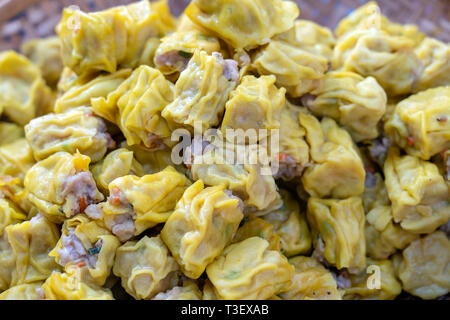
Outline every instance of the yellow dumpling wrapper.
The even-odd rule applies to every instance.
[[[208,265],[206,271],[209,279],[213,285],[215,291],[220,298],[228,300],[264,300],[286,290],[291,284],[294,274],[294,267],[288,262],[287,258],[278,251],[270,250],[268,241],[258,237],[252,237],[238,243],[228,246],[214,262]]]
[[[0,147],[4,145],[6,145],[16,141],[17,140],[24,137],[24,129],[20,126],[14,123],[0,121]]]
[[[194,281],[190,280],[183,281],[183,286],[177,286],[171,289],[161,293],[157,294],[152,300],[202,300],[202,293],[197,285]]]
[[[269,242],[269,249],[279,251],[283,253],[280,238],[278,234],[274,231],[274,225],[271,224],[262,219],[251,214],[249,217],[244,218],[243,224],[241,224],[233,238],[231,243],[237,243],[249,238],[257,236],[266,240]]]
[[[43,291],[41,288],[42,282],[33,282],[35,283],[23,284],[12,287],[5,291],[0,294],[0,300],[40,300],[44,299]]]
[[[53,96],[50,89],[45,83],[38,68],[24,56],[12,51],[5,51],[0,54],[0,114],[2,113],[14,122],[22,126],[26,124],[35,117],[48,112],[53,108]]]
[[[122,69],[110,74],[101,75],[91,78],[87,77],[74,79],[72,83],[64,83],[60,83],[60,87],[67,89],[55,102],[55,112],[60,113],[72,108],[83,106],[91,106],[91,99],[105,97],[113,91],[117,89],[121,83],[129,77],[131,73],[131,69]]]
[[[312,98],[306,99],[306,107],[318,116],[332,118],[349,131],[352,137],[356,142],[364,140],[375,139],[378,135],[378,124],[385,113],[386,109],[387,97],[383,89],[373,77],[364,78],[357,74],[352,72],[346,72],[334,71],[326,74],[318,87],[311,92]]]
[[[424,299],[434,299],[447,294],[450,290],[450,241],[446,235],[441,231],[437,231],[425,237],[414,241],[404,250],[397,270],[398,276],[402,283],[403,289],[409,293]]]
[[[162,115],[172,126],[179,127],[185,127],[191,131],[194,126],[195,122],[200,122],[201,129],[205,130],[220,123],[220,118],[223,114],[226,102],[230,93],[234,88],[238,79],[237,62],[230,59],[224,59],[220,53],[215,52],[211,55],[204,51],[196,50],[189,62],[186,68],[181,74],[175,85],[174,100],[162,111]]]
[[[133,71],[133,72],[123,83],[105,97],[101,97],[92,99],[92,104],[94,112],[115,124],[121,129],[129,145],[139,144],[142,143],[149,148],[155,148],[163,141],[170,145],[170,140],[171,132],[165,119],[161,117],[162,110],[172,101],[174,96],[172,83],[165,79],[163,75],[159,70],[143,65]]]
[[[296,47],[302,48],[309,52],[325,57],[329,61],[331,60],[333,53],[333,48],[336,42],[336,40],[331,30],[312,21],[299,19],[294,22],[294,26],[287,31],[275,36],[274,39],[278,40],[282,40],[291,44]]]
[[[110,195],[107,201],[100,205],[103,214],[104,223],[121,241],[125,241],[160,223],[165,223],[174,210],[178,201],[182,196],[187,187],[191,184],[188,178],[170,166],[159,172],[139,177],[132,175],[123,176],[112,181],[108,186]]]
[[[350,287],[344,289],[344,300],[392,300],[401,293],[402,289],[401,283],[397,280],[393,263],[389,260],[376,260],[368,258],[367,261],[367,269],[356,275],[349,275],[349,279],[351,283]],[[377,277],[380,282],[376,283]]]
[[[63,113],[56,114],[52,113],[32,120],[25,126],[25,134],[28,142],[33,150],[33,154],[36,160],[42,160],[57,152],[64,151],[73,154],[79,152],[89,157],[92,162],[96,162],[103,158],[108,148],[114,147],[115,143],[106,131],[106,126],[102,119],[93,115],[92,108],[82,107],[70,109]]]
[[[102,201],[104,197],[98,190],[89,168],[90,158],[79,153],[72,155],[66,152],[59,152],[37,163],[27,172],[24,182],[25,188],[29,191],[28,198],[44,215],[52,221],[59,223],[63,222],[64,220],[84,211],[88,205]]]
[[[217,38],[199,30],[187,30],[178,28],[178,30],[161,39],[161,43],[156,50],[154,57],[154,65],[164,74],[169,75],[174,73],[183,71],[186,67],[195,50],[201,50],[210,54],[221,51],[219,40]]]
[[[289,95],[293,97],[299,97],[315,88],[319,83],[325,72],[328,68],[328,60],[324,57],[297,46],[285,41],[277,40],[271,40],[269,44],[256,53],[252,60],[252,64],[260,74],[267,75],[272,75],[276,76],[276,82],[279,87],[285,87]]]
[[[285,104],[285,94],[286,90],[283,88],[278,89],[275,85],[276,78],[273,76],[262,76],[258,78],[251,76],[244,76],[235,90],[231,92],[230,97],[225,106],[225,112],[221,126],[221,130],[225,133],[227,129],[240,129],[244,130],[253,129],[257,130],[264,129],[270,130],[280,128],[280,113]]]
[[[21,46],[21,50],[25,56],[26,56],[40,69],[42,76],[50,87],[55,88],[60,78],[63,68],[61,53],[61,43],[58,37],[52,35],[51,37],[34,39],[26,42]]]
[[[150,299],[159,293],[163,292],[175,286],[178,280],[178,266],[168,249],[159,236],[150,238],[145,236],[138,241],[128,241],[117,249],[113,272],[116,276],[120,277],[123,288],[136,299]]]
[[[129,175],[143,176],[145,173],[143,166],[135,159],[133,152],[125,148],[120,148],[111,152],[100,162],[91,167],[91,171],[96,181],[97,185],[102,192],[107,193],[109,183],[110,183],[117,178]]]
[[[279,294],[279,297],[285,300],[342,300],[342,293],[338,290],[336,281],[330,271],[328,270],[314,258],[303,256],[297,256],[289,259],[289,263],[295,267],[295,272],[293,277],[291,286],[285,291]]]
[[[42,286],[44,293],[45,300],[114,300],[113,296],[110,290],[82,282],[76,275],[70,275],[66,273],[54,272],[47,279]]]
[[[92,283],[99,286],[104,285],[107,278],[110,274],[114,263],[114,258],[116,250],[120,245],[120,241],[106,229],[100,226],[94,221],[89,220],[88,216],[82,215],[78,215],[75,217],[65,221],[62,227],[62,235],[55,247],[49,254],[50,257],[54,257],[55,261],[64,268],[68,274],[74,274],[87,283]]]
[[[337,125],[335,121],[329,118],[323,118],[321,122],[312,115],[300,111],[299,116],[300,125],[306,130],[306,139],[310,147],[310,153],[312,165],[307,167],[302,177],[304,189],[313,197],[321,197],[344,198],[361,195],[364,190],[365,170],[360,156],[357,149],[348,132]]]
[[[290,192],[282,189],[280,192],[283,202],[283,206],[281,208],[271,211],[262,217],[262,219],[272,225],[281,242],[281,252],[288,257],[309,253],[312,246],[311,234],[306,220],[306,216],[305,212],[301,212],[299,204]]]
[[[324,246],[323,253],[324,258],[331,264],[336,266],[338,269],[347,268],[352,272],[363,270],[366,266],[366,245],[364,232],[365,216],[362,202],[360,197],[352,197],[344,200],[328,199],[321,199],[312,197],[308,199],[307,214],[307,218],[312,231],[314,247]]]
[[[385,130],[388,135],[392,136],[395,142],[409,154],[428,161],[432,156],[450,148],[450,86],[445,86],[426,90],[410,96],[399,102],[395,108],[393,115],[385,124]]]
[[[21,222],[27,219],[27,216],[12,202],[8,199],[0,198],[0,237],[4,235],[5,229],[9,225]]]
[[[18,179],[22,182],[26,173],[35,163],[33,155],[32,150],[25,138],[20,138],[11,143],[4,145],[0,146],[0,171],[1,175],[6,176],[10,176]]]
[[[299,14],[299,10],[296,4],[292,1],[270,0],[193,0],[185,10],[185,14],[195,23],[219,36],[233,47],[237,49],[254,47],[268,42],[271,37],[278,33],[284,32],[292,27]]]
[[[400,223],[401,228],[414,233],[430,233],[450,219],[449,189],[438,169],[438,167],[434,164],[409,155],[401,156],[399,148],[393,147],[389,151],[387,159],[385,163],[384,168],[386,186],[390,200],[392,201],[392,215],[395,222]]]
[[[62,43],[62,55],[63,63],[79,75],[102,71],[113,73],[120,67],[136,67],[148,39],[163,35],[175,28],[174,19],[171,14],[166,0],[152,2],[145,0],[122,6],[114,7],[103,11],[88,13],[68,8],[64,9],[62,19],[56,27],[56,31]]]
[[[14,260],[14,265],[12,269],[10,286],[44,280],[55,270],[59,269],[53,258],[48,256],[48,252],[56,245],[60,233],[57,226],[48,220],[43,215],[38,215],[27,221],[20,223],[10,225],[6,228],[7,240],[11,248],[11,254]]]
[[[185,191],[182,197],[178,202],[174,211],[165,224],[161,232],[162,239],[169,249],[185,275],[193,279],[198,279],[205,270],[206,266],[214,260],[231,240],[235,233],[243,217],[242,201],[233,195],[222,186],[204,187],[203,180],[198,180]]]

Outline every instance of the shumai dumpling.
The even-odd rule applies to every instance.
[[[278,251],[270,250],[268,241],[259,237],[252,237],[235,244],[229,245],[213,263],[209,264],[206,270],[209,279],[214,286],[214,290],[219,298],[229,300],[265,300],[288,289],[294,276],[294,267],[288,262],[287,258]]]
[[[163,74],[168,75],[178,72],[182,72],[187,66],[190,59],[196,50],[201,50],[211,54],[214,52],[220,52],[221,49],[219,40],[215,37],[199,30],[184,30],[179,27],[178,30],[161,39],[161,43],[156,50],[154,57],[154,64]]]
[[[243,217],[243,208],[241,199],[234,196],[223,185],[205,188],[203,181],[199,179],[187,189],[178,203],[174,211],[165,224],[161,232],[162,239],[169,249],[185,275],[193,279],[199,278],[208,264],[212,262],[232,239]]]
[[[428,161],[432,156],[450,148],[450,86],[445,86],[426,90],[410,96],[397,104],[393,116],[385,124],[385,130],[388,135],[392,136],[395,142],[409,154]]]
[[[85,282],[93,283],[100,286],[104,285],[107,278],[110,274],[114,263],[114,257],[116,250],[120,245],[120,241],[106,229],[98,225],[95,221],[90,220],[86,215],[78,215],[75,217],[65,221],[62,230],[62,235],[55,247],[48,255],[54,257],[57,263],[63,267],[68,274],[77,274]]]
[[[276,34],[283,32],[291,28],[299,14],[299,10],[296,4],[292,1],[270,0],[193,0],[186,9],[185,14],[195,23],[217,35],[236,49],[249,48],[254,47],[268,42],[270,38]]]
[[[285,300],[342,300],[342,293],[338,290],[336,281],[330,271],[328,270],[319,262],[315,258],[303,256],[297,256],[289,259],[289,263],[295,267],[295,272],[293,277],[291,286],[285,291],[279,294],[279,297]]]
[[[52,35],[51,37],[34,39],[26,42],[21,46],[21,50],[25,56],[27,56],[40,70],[45,81],[50,87],[55,88],[60,78],[63,68],[61,53],[61,43],[58,37]]]
[[[162,73],[158,70],[145,65],[143,65],[138,68],[119,86],[105,97],[95,98],[91,100],[94,112],[115,124],[121,129],[129,145],[131,145],[143,143],[147,148],[155,148],[164,142],[170,145],[170,140],[171,132],[165,119],[161,117],[161,112],[173,99],[174,95],[172,83],[165,79]]]
[[[434,299],[444,295],[450,292],[450,241],[444,232],[437,231],[413,242],[404,250],[397,270],[399,279],[401,280],[403,289],[409,293],[424,299]]]
[[[288,257],[291,257],[296,255],[309,253],[312,245],[311,234],[306,219],[305,212],[300,212],[300,207],[298,202],[289,191],[281,189],[280,192],[283,202],[283,206],[264,215],[261,218],[273,226],[275,231],[280,238],[281,244],[281,252]]]
[[[259,130],[264,129],[268,130],[280,128],[280,113],[285,104],[285,88],[278,89],[275,85],[275,76],[262,76],[258,78],[249,75],[242,78],[241,82],[234,91],[231,92],[230,98],[225,105],[225,111],[221,127],[222,132],[226,134],[226,129],[232,129],[236,130],[241,129],[245,131],[249,129]],[[257,141],[252,142],[257,144]]]
[[[389,151],[387,159],[384,166],[385,181],[389,197],[392,202],[392,215],[395,222],[400,223],[401,228],[414,233],[429,233],[433,231],[450,219],[449,187],[445,182],[437,166],[433,163],[408,155],[401,156],[399,148],[393,147]]]
[[[0,52],[0,114],[2,113],[14,122],[22,126],[26,124],[32,119],[42,114],[49,112],[53,106],[53,96],[50,89],[42,78],[40,70],[25,57],[12,51]]]
[[[231,59],[224,59],[220,53],[215,52],[211,55],[204,51],[196,50],[189,62],[186,68],[181,74],[175,85],[174,101],[167,105],[162,112],[162,116],[175,127],[185,127],[191,130],[194,126],[195,122],[200,122],[202,130],[218,125],[223,114],[226,101],[228,100],[230,92],[235,88],[238,78],[237,62]]]
[[[252,60],[252,64],[260,74],[267,75],[274,75],[277,79],[276,84],[281,87],[285,87],[289,95],[293,97],[299,97],[309,92],[319,84],[321,79],[328,68],[328,60],[324,57],[314,52],[308,51],[308,48],[303,48],[281,40],[271,40],[267,46],[261,48],[254,56]]]
[[[310,147],[310,154],[312,161],[312,165],[307,167],[302,177],[303,186],[307,193],[314,197],[319,197],[344,198],[360,195],[364,190],[365,172],[361,157],[348,132],[337,125],[335,121],[327,117],[323,118],[321,122],[312,115],[300,111],[299,118],[301,126],[305,128],[306,132],[306,139]]]
[[[238,229],[231,242],[232,243],[237,243],[249,238],[257,236],[266,240],[269,242],[269,249],[279,251],[283,253],[280,239],[279,235],[275,231],[273,225],[260,218],[252,214],[248,215],[250,216],[245,217]]]
[[[203,154],[194,155],[194,159],[191,166],[191,173],[194,180],[201,179],[207,185],[217,186],[224,185],[245,202],[246,209],[253,211],[271,209],[281,206],[280,194],[277,191],[277,186],[272,175],[271,169],[267,164],[261,163],[256,159],[252,164],[252,158],[256,152],[265,150],[243,146],[238,146],[228,143],[222,148],[212,148],[205,150]],[[256,156],[260,156],[259,152]]]
[[[96,208],[92,207],[86,212],[90,217],[103,220],[107,228],[123,242],[160,223],[165,223],[175,208],[177,201],[182,197],[183,193],[191,183],[185,176],[169,166],[160,172],[139,177],[133,175],[129,175],[117,178],[109,184],[109,196],[107,201],[102,203]]]
[[[325,259],[329,263],[336,266],[339,269],[346,268],[351,272],[358,272],[366,267],[366,245],[364,232],[365,216],[363,205],[360,197],[353,197],[342,200],[330,199],[321,199],[312,197],[308,199],[307,212],[307,219],[312,231],[314,246]]]
[[[359,29],[352,31],[338,39],[337,43],[334,49],[334,53],[332,61],[332,66],[334,70],[340,69],[344,71],[351,71],[359,74],[364,77],[372,76],[384,89],[389,96],[396,96],[411,93],[413,90],[420,75],[421,69],[421,64],[414,52],[414,41],[405,37],[391,35],[377,28],[364,29]]]
[[[391,21],[385,16],[381,14],[378,4],[374,1],[370,1],[353,11],[353,12],[340,21],[335,31],[336,37],[343,37],[345,34],[354,30],[368,29],[372,27],[378,28],[391,35],[406,37],[414,41],[415,44],[419,44],[425,37],[425,34],[421,33],[416,25],[410,24],[398,24]]]
[[[91,284],[83,282],[77,275],[57,272],[53,272],[45,281],[41,288],[44,292],[44,298],[47,300],[114,300],[113,296],[110,290]]]
[[[83,106],[90,106],[92,98],[106,97],[111,92],[117,89],[121,83],[129,77],[131,73],[131,69],[122,69],[110,74],[104,74],[91,78],[89,77],[77,78],[70,84],[68,83],[64,84],[60,83],[60,86],[65,88],[64,92],[55,102],[55,112],[60,113],[72,108]]]
[[[11,272],[11,279],[10,286],[44,280],[55,270],[59,269],[53,258],[48,255],[50,251],[56,244],[60,234],[57,226],[41,215],[37,215],[30,220],[19,223],[8,225],[5,230],[8,242],[11,249],[11,256],[14,262]]]
[[[277,40],[282,40],[296,46],[304,49],[309,52],[325,57],[329,62],[331,59],[333,54],[333,50],[336,40],[331,30],[312,21],[299,19],[294,22],[294,27],[283,33],[277,35],[273,38]]]
[[[350,287],[344,289],[344,300],[392,300],[401,293],[402,287],[395,275],[395,270],[392,261],[388,260],[376,260],[368,258],[367,261],[367,269],[355,275],[349,275]]]
[[[301,176],[309,161],[309,147],[305,140],[305,136],[306,132],[304,128],[300,126],[298,118],[302,109],[286,101],[285,105],[281,111],[279,133],[278,141],[274,140],[278,145],[278,154],[275,155],[276,159],[272,155],[272,165],[274,164],[273,160],[276,160],[278,164],[278,168],[274,174],[275,179],[281,178],[288,181]],[[271,145],[270,152],[274,153]],[[271,143],[274,138],[271,134]]]
[[[117,249],[113,272],[116,276],[120,277],[123,288],[136,299],[151,299],[156,295],[174,287],[177,283],[179,277],[178,272],[179,268],[175,260],[170,254],[168,249],[159,236],[150,238],[145,236],[138,241],[128,241]]]
[[[202,300],[202,293],[197,285],[194,281],[190,280],[184,280],[182,286],[176,286],[171,289],[164,292],[159,293],[151,300]]]
[[[58,152],[39,162],[29,169],[25,177],[24,183],[25,187],[29,192],[28,197],[31,202],[48,218],[56,223],[60,223],[66,219],[83,212],[88,205],[102,201],[105,197],[98,191],[93,177],[89,170],[90,158],[79,153],[72,155],[66,152]]]
[[[427,37],[415,49],[415,53],[421,61],[423,65],[423,70],[418,80],[415,91],[420,91],[439,86],[446,86],[450,85],[450,44],[442,42],[436,39]]]
[[[24,128],[14,123],[0,121],[0,147],[4,145],[6,145],[24,137]]]
[[[18,179],[23,182],[24,177],[27,172],[35,163],[31,147],[30,146],[25,138],[21,138],[11,143],[4,145],[0,146],[0,174],[4,176],[10,176]]]
[[[27,140],[30,145],[36,160],[42,160],[59,151],[64,151],[73,154],[79,151],[80,153],[90,157],[91,162],[96,162],[103,158],[108,148],[115,147],[115,142],[106,131],[106,126],[102,119],[94,115],[91,108],[83,107],[70,109],[63,113],[54,114],[53,113],[33,119],[25,127],[25,132]]]
[[[317,88],[313,90],[308,98],[303,99],[305,106],[317,116],[333,118],[342,126],[349,131],[353,139],[357,142],[376,138],[379,134],[378,129],[378,124],[385,113],[386,109],[387,97],[383,89],[373,77],[364,78],[357,74],[352,72],[346,72],[334,71],[326,74]]]
[[[34,282],[32,283],[27,283],[14,286],[5,291],[0,294],[0,300],[40,300],[44,299],[44,293],[41,287],[43,282]]]
[[[92,73],[100,71],[114,72],[120,67],[136,67],[148,39],[163,35],[175,28],[175,22],[171,14],[166,0],[154,2],[143,0],[124,6],[115,7],[99,12],[85,13],[79,10],[64,9],[62,19],[56,27],[56,31],[62,43],[62,55],[63,63],[79,75]]]
[[[100,162],[91,167],[91,171],[96,181],[97,185],[102,192],[107,193],[109,183],[110,183],[117,178],[129,175],[143,176],[145,173],[143,166],[135,159],[133,152],[125,148],[120,148],[111,152]]]

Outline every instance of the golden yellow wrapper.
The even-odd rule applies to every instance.
[[[320,83],[320,85],[310,93],[314,96],[311,100],[306,100],[306,107],[318,116],[332,118],[349,131],[353,139],[357,142],[376,138],[379,134],[378,129],[378,123],[382,118],[386,110],[387,97],[383,89],[374,78],[370,77],[364,78],[357,74],[352,72],[343,72],[335,71],[327,73]]]
[[[17,140],[23,137],[24,137],[24,131],[22,127],[14,123],[4,122],[5,121],[0,121],[0,146],[6,145],[16,141]]]
[[[201,129],[205,130],[220,123],[220,118],[224,111],[225,104],[229,97],[230,93],[234,88],[238,79],[237,66],[237,62],[229,59],[224,60],[219,52],[211,55],[204,51],[196,50],[189,62],[186,68],[181,74],[175,85],[174,101],[169,104],[162,112],[162,116],[171,124],[176,127],[180,126],[185,127],[191,131],[196,121],[200,122]]]
[[[170,140],[171,132],[165,119],[161,117],[161,112],[173,99],[173,86],[163,75],[159,70],[143,65],[133,71],[133,72],[123,83],[105,97],[95,98],[91,100],[94,112],[115,124],[121,129],[129,145],[131,145],[143,143],[146,147],[153,148],[164,142],[170,145]]]
[[[98,117],[94,116],[91,108],[83,107],[70,109],[63,113],[53,114],[53,113],[33,119],[25,127],[25,133],[27,140],[31,147],[35,159],[39,161],[44,159],[57,152],[64,151],[72,154],[79,152],[89,157],[93,163],[103,158],[107,150],[114,142],[106,131],[106,127],[103,121]]]
[[[0,54],[0,114],[2,113],[14,122],[22,126],[26,124],[35,117],[48,112],[53,108],[53,96],[50,89],[42,78],[40,70],[25,57],[12,51],[5,51]]]
[[[28,198],[47,218],[54,222],[59,223],[63,222],[66,218],[70,218],[79,213],[83,212],[89,204],[101,202],[105,198],[98,190],[92,175],[89,171],[90,158],[79,153],[72,155],[66,152],[58,152],[43,160],[37,163],[27,172],[24,182],[25,188],[29,191]]]
[[[204,187],[203,180],[198,180],[185,191],[182,197],[178,202],[174,212],[169,217],[161,232],[162,239],[168,247],[185,275],[193,279],[199,278],[208,264],[212,262],[232,239],[243,217],[242,204],[240,199],[231,195],[224,186]]]
[[[12,202],[8,199],[0,198],[0,237],[4,235],[5,229],[9,225],[21,222],[27,219],[27,216]]]
[[[312,231],[314,247],[320,246],[320,241],[322,241],[324,246],[323,256],[330,264],[334,265],[339,269],[346,268],[353,272],[363,270],[366,266],[366,245],[364,233],[365,217],[361,198],[357,197],[352,197],[344,200],[326,199],[321,199],[312,197],[308,199],[307,218]]]
[[[171,14],[166,0],[151,2],[146,0],[136,2],[128,5],[115,7],[99,12],[85,13],[79,10],[64,9],[62,19],[56,27],[56,31],[62,43],[62,57],[64,65],[70,68],[79,75],[92,73],[99,71],[114,72],[120,67],[136,67],[148,39],[163,35],[175,28],[175,22]]]
[[[249,238],[257,236],[266,240],[269,242],[269,249],[279,251],[283,253],[280,239],[279,235],[275,231],[273,225],[260,218],[253,215],[249,215],[251,216],[245,218],[244,222],[238,229],[231,243],[237,243]]]
[[[286,290],[291,284],[292,279],[294,275],[294,268],[280,252],[269,249],[269,244],[267,240],[257,237],[252,237],[245,240],[227,247],[222,253],[213,263],[209,264],[206,270],[208,277],[213,285],[216,293],[223,299],[230,300],[262,300],[270,298],[275,295]]]
[[[160,293],[151,300],[202,300],[202,293],[195,282],[191,280],[183,280],[183,286],[177,286],[165,292]]]
[[[429,160],[432,156],[450,148],[450,86],[445,86],[426,90],[410,96],[399,102],[395,108],[393,115],[385,124],[385,130],[388,135],[392,136],[395,142],[401,147],[406,150],[408,154],[419,157],[425,160]]]
[[[392,147],[389,151],[387,159],[385,163],[384,168],[386,186],[390,200],[392,201],[392,215],[395,222],[399,223],[402,228],[413,233],[429,233],[434,231],[438,227],[448,221],[450,217],[449,189],[438,169],[438,167],[434,164],[409,155],[401,156],[398,148]]]
[[[368,258],[367,261],[367,269],[356,275],[350,275],[349,278],[351,282],[350,288],[344,288],[344,300],[392,300],[401,293],[402,289],[401,283],[396,279],[393,263],[389,260],[376,260]],[[380,283],[376,283],[378,279]]]
[[[293,277],[291,286],[279,295],[283,300],[342,300],[342,293],[338,290],[336,281],[330,271],[329,271],[314,258],[303,256],[297,256],[289,259],[289,263],[295,267],[295,272]]]
[[[82,282],[81,280],[74,275],[70,275],[65,273],[54,272],[47,279],[42,286],[44,293],[45,300],[114,300],[113,296],[109,289],[105,289],[100,287]]]
[[[21,46],[21,50],[25,56],[26,56],[40,69],[42,76],[50,87],[55,88],[60,78],[60,76],[63,70],[63,66],[61,54],[61,43],[58,37],[52,35],[51,37],[35,39],[26,42]]]
[[[124,82],[131,74],[131,69],[122,69],[111,74],[104,75],[100,75],[91,79],[84,80],[84,78],[78,79],[74,79],[72,84],[61,84],[61,86],[67,89],[55,102],[55,112],[60,113],[72,108],[83,106],[91,106],[91,99],[105,97],[113,91],[117,89],[123,81]]]
[[[1,175],[5,176],[5,175],[17,178],[22,182],[25,175],[28,171],[35,163],[31,147],[30,147],[25,138],[20,138],[11,143],[4,145],[0,146],[0,171]]]
[[[450,291],[450,271],[449,267],[450,261],[450,242],[447,236],[441,231],[437,231],[425,237],[414,241],[403,251],[398,268],[398,276],[402,283],[403,289],[409,293],[424,299],[434,299],[446,294]]]
[[[300,112],[299,117],[300,124],[306,131],[306,139],[310,147],[310,154],[313,164],[307,167],[302,177],[304,189],[313,197],[321,197],[344,198],[361,195],[364,190],[365,170],[360,156],[357,149],[348,132],[338,126],[335,121],[329,118],[324,118],[320,122],[312,115]]]
[[[328,67],[328,62],[326,58],[315,53],[281,40],[271,40],[269,44],[258,51],[252,60],[252,62],[258,73],[265,75],[275,75],[277,80],[276,82],[278,86],[286,88],[288,94],[293,97],[299,97],[315,88],[319,83]]]
[[[117,249],[116,257],[113,270],[115,275],[121,278],[122,285],[126,291],[136,299],[150,299],[159,293],[172,288],[178,282],[178,266],[174,259],[165,245],[161,240],[159,236],[150,238],[145,236],[138,241],[128,241]]]
[[[0,300],[40,300],[44,299],[43,292],[41,288],[42,282],[33,282],[35,283],[23,284],[12,287],[0,294]]]
[[[299,10],[296,4],[290,1],[270,0],[193,0],[184,12],[195,23],[217,35],[235,48],[238,49],[257,46],[268,42],[271,37],[278,33],[284,32],[292,27],[299,14]]]

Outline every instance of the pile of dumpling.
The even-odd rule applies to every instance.
[[[300,11],[291,0],[193,0],[179,19],[172,16],[165,0],[150,2],[146,0],[90,14],[66,8],[56,30],[58,36],[25,42],[21,54],[12,51],[0,52],[0,299],[112,299],[128,295],[136,299],[393,299],[403,291],[424,299],[436,299],[450,292],[450,181],[450,45],[424,35],[414,25],[400,25],[383,16],[374,1],[352,12],[332,31],[307,20],[297,20]],[[237,152],[231,140],[218,148],[203,141],[202,151],[188,155],[183,163],[175,163],[172,157],[178,142],[172,135],[179,128],[190,134],[196,132],[256,129],[279,133],[279,148],[269,156],[279,161],[278,172],[263,174],[269,163],[231,164],[223,160],[224,152]],[[260,140],[242,143],[260,145]],[[370,285],[378,275],[378,284]]]

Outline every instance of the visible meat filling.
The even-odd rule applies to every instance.
[[[371,156],[373,160],[374,160],[381,165],[382,164],[383,164],[385,159],[386,159],[388,149],[392,144],[392,140],[390,137],[384,136],[386,137],[381,137],[374,140],[372,146],[369,147],[370,156]]]
[[[58,250],[59,262],[63,267],[70,263],[70,264],[74,264],[87,265],[90,267],[95,267],[102,244],[102,240],[97,241],[93,248],[86,249],[80,240],[76,235],[73,229],[69,229],[68,235],[62,234],[62,248]]]
[[[296,161],[291,155],[287,154],[280,154],[279,161],[279,167],[277,171],[274,175],[275,180],[276,179],[283,178],[287,180],[291,180],[295,178],[296,177],[300,177],[302,174],[305,168],[300,164],[296,162]]]
[[[240,197],[233,195],[232,191],[227,189],[228,190],[224,190],[224,193],[228,195],[230,198],[234,199],[238,199],[238,207],[241,212],[244,212],[244,203]]]
[[[107,131],[106,125],[102,119],[98,118],[98,125],[97,132],[96,136],[97,140],[106,140],[106,145],[108,149],[112,149],[116,147],[116,143],[111,136]]]
[[[172,50],[159,55],[156,55],[154,61],[156,66],[161,68],[164,67],[168,67],[176,71],[181,72],[186,69],[192,54],[185,52],[176,50]]]
[[[212,54],[223,67],[223,76],[229,81],[237,81],[239,78],[238,63],[234,60],[230,59],[226,59],[224,60],[221,54],[217,52],[215,52]]]
[[[341,289],[349,288],[352,286],[351,281],[349,278],[349,275],[347,271],[338,271],[337,273],[333,272],[332,273],[332,274],[335,279],[337,283],[338,288]]]
[[[81,171],[67,178],[64,184],[63,189],[61,194],[62,198],[66,199],[65,203],[63,207],[63,211],[68,217],[72,217],[77,214],[84,212],[88,205],[98,202],[100,199],[97,198],[97,192],[96,185],[91,173],[87,171]]]
[[[108,198],[109,203],[114,206],[118,206],[127,207],[128,212],[123,214],[111,215],[105,218],[105,225],[110,229],[113,234],[117,236],[120,241],[124,242],[132,238],[135,234],[134,213],[131,206],[125,196],[118,188],[114,188]]]

